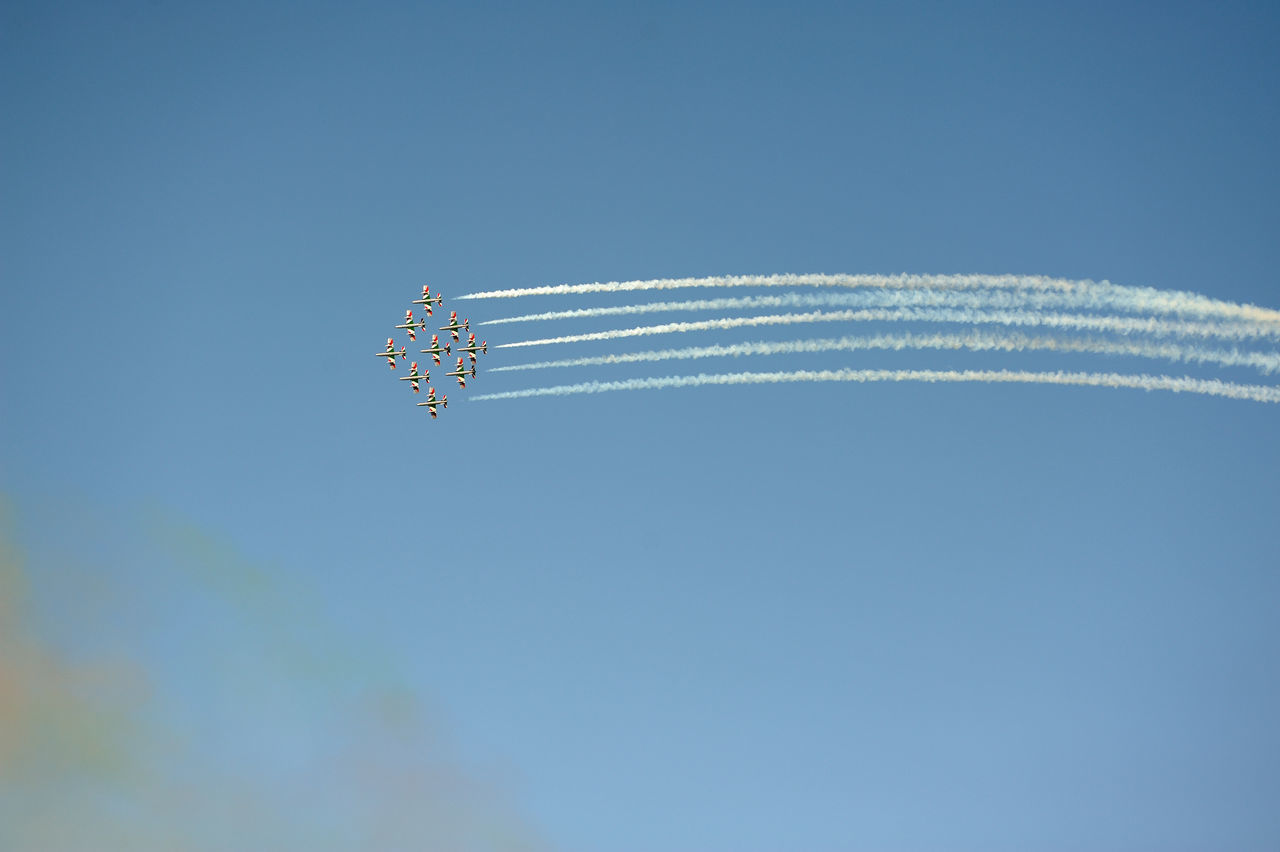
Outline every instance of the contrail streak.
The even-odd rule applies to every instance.
[[[993,275],[858,275],[785,274],[758,276],[724,276],[567,284],[477,292],[456,297],[462,299],[512,298],[536,295],[561,295],[697,288],[768,287],[829,287],[900,290],[927,289],[965,290],[995,289],[1066,293],[1099,300],[1100,304],[1129,311],[1171,313],[1280,324],[1280,311],[1215,299],[1185,291],[1164,291],[1153,288],[1117,285],[1107,281],[1073,280],[1036,276]]]
[[[891,307],[898,308],[945,307],[978,310],[1043,309],[1102,310],[1113,306],[1127,311],[1133,307],[1127,304],[1115,305],[1095,294],[1022,291],[964,291],[925,289],[921,290],[884,290],[853,293],[795,293],[729,298],[663,302],[554,311],[488,320],[479,325],[497,325],[513,323],[656,313],[713,310],[738,310],[787,307],[814,308],[838,306],[847,307]],[[1265,334],[1280,334],[1280,325],[1270,326],[1264,323]]]
[[[1068,339],[1029,336],[1018,333],[998,334],[976,332],[962,335],[946,334],[924,335],[908,334],[776,342],[767,341],[661,350],[550,361],[494,367],[489,372],[519,371],[551,368],[596,366],[672,360],[687,360],[717,357],[815,353],[833,351],[937,349],[941,350],[1006,351],[1038,350],[1138,357],[1195,363],[1211,363],[1232,367],[1252,367],[1267,375],[1280,370],[1280,352],[1245,352],[1172,344],[1101,340],[1092,338]]]
[[[1142,333],[1158,336],[1197,336],[1239,339],[1271,335],[1271,331],[1258,326],[1166,320],[1153,318],[1100,316],[1072,314],[1045,314],[1032,312],[925,309],[888,310],[878,309],[799,313],[744,317],[732,317],[701,321],[679,322],[554,337],[500,344],[498,348],[507,348],[616,339],[632,337],[761,326],[789,325],[802,323],[882,321],[901,322],[936,322],[1015,325],[1135,334]]]
[[[559,396],[633,390],[723,385],[767,384],[793,382],[915,382],[946,383],[959,382],[1044,384],[1163,390],[1273,403],[1280,403],[1280,387],[1235,384],[1212,379],[1134,374],[1064,372],[912,370],[843,370],[766,372],[638,378],[611,382],[591,382],[485,394],[469,397],[473,401],[515,399],[542,396]]]

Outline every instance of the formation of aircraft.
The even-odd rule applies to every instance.
[[[431,347],[429,348],[420,350],[421,353],[432,355],[435,365],[441,364],[440,353],[447,355],[451,354],[450,349],[450,344],[446,343],[442,350],[438,341],[438,335],[433,334],[431,340]]]
[[[476,342],[474,333],[469,333],[469,319],[458,320],[457,311],[451,311],[448,325],[440,327],[440,331],[449,331],[454,341],[460,341],[459,330],[468,330],[469,336],[465,346],[460,345],[456,352],[466,354],[470,359],[470,367],[466,366],[464,357],[460,354],[455,368],[444,375],[456,378],[460,386],[466,388],[466,377],[476,378],[477,374],[477,353],[487,354],[487,341]],[[441,347],[438,334],[432,334],[429,348],[420,349],[420,353],[430,355],[436,365],[441,364],[441,355],[452,355],[451,344],[447,342]],[[428,285],[423,285],[422,298],[413,300],[410,304],[422,306],[426,316],[432,315],[432,304],[443,307],[443,294],[432,294]],[[430,381],[430,370],[419,370],[419,365],[416,361],[411,364],[410,374],[398,378],[409,382],[413,393],[420,393],[420,383]],[[416,341],[416,331],[427,329],[425,317],[414,320],[413,310],[406,311],[404,322],[394,328],[406,331],[411,341]],[[427,408],[433,419],[437,418],[439,407],[447,408],[447,396],[436,397],[435,387],[428,387],[427,400],[416,405]],[[406,347],[395,348],[393,338],[388,337],[384,351],[377,353],[378,357],[385,357],[391,369],[395,369],[397,356],[402,359],[407,358]]]
[[[459,333],[459,329],[464,329],[469,331],[469,319],[464,319],[459,325],[457,317],[456,311],[451,311],[449,324],[445,326],[440,327],[440,330],[451,332],[454,341],[460,340]]]
[[[475,334],[470,332],[467,346],[459,347],[458,352],[465,352],[469,354],[473,366],[477,360],[476,352],[479,351],[487,354],[487,341],[482,341],[478,346],[475,341]]]

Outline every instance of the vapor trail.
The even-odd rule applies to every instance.
[[[649,303],[619,306],[608,306],[527,314],[485,321],[479,325],[497,325],[513,323],[656,313],[713,310],[738,310],[787,307],[814,308],[838,306],[849,307],[892,307],[897,308],[946,307],[976,310],[1045,309],[1100,310],[1111,308],[1132,311],[1132,304],[1115,304],[1097,294],[1024,291],[966,291],[923,289],[919,290],[883,290],[852,293],[803,293]],[[1264,334],[1280,335],[1280,325],[1263,324]]]
[[[697,288],[770,287],[829,287],[900,290],[927,289],[965,290],[995,289],[1074,294],[1129,311],[1171,313],[1280,324],[1280,311],[1215,299],[1185,291],[1164,291],[1153,288],[1119,285],[1104,281],[1059,279],[1043,276],[986,275],[855,275],[786,274],[759,276],[724,276],[567,284],[477,292],[456,297],[462,299],[512,298],[536,295],[561,295]]]
[[[1196,346],[1109,340],[1036,337],[1015,332],[1006,334],[975,332],[962,335],[946,334],[924,335],[908,334],[776,342],[755,342],[639,352],[493,367],[490,372],[518,371],[550,368],[595,366],[673,360],[688,360],[716,357],[814,353],[832,351],[936,349],[940,350],[1005,351],[1036,350],[1139,357],[1194,363],[1211,363],[1232,367],[1252,367],[1267,375],[1280,370],[1280,352],[1242,352],[1238,350],[1208,349]]]
[[[892,310],[878,309],[782,314],[670,323],[530,340],[499,344],[499,348],[507,348],[616,339],[632,337],[761,326],[771,326],[821,322],[861,322],[865,321],[924,322],[1013,325],[1161,336],[1196,336],[1241,339],[1272,335],[1270,331],[1257,325],[1165,320],[1155,318],[1036,313],[1032,312],[954,310],[927,308]]]
[[[766,372],[638,378],[611,382],[591,382],[485,394],[469,397],[473,401],[515,399],[542,396],[559,396],[617,391],[722,385],[767,384],[790,382],[909,382],[949,383],[956,382],[1044,384],[1163,390],[1273,403],[1280,403],[1280,387],[1235,384],[1218,380],[1141,374],[1006,371],[858,370],[841,370]]]

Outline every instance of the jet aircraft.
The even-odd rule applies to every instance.
[[[446,373],[447,376],[456,377],[460,386],[466,388],[465,378],[468,374],[468,370],[464,366],[462,357],[459,356],[455,370]],[[476,369],[474,365],[470,369],[469,374],[474,378],[476,375]]]
[[[452,335],[453,340],[458,341],[460,338],[458,333],[459,329],[465,329],[469,331],[469,320],[465,319],[459,324],[455,311],[451,311],[449,324],[440,328],[440,330],[450,331]]]
[[[410,340],[416,340],[414,329],[421,329],[425,330],[425,318],[420,318],[415,324],[412,314],[412,310],[406,310],[405,323],[394,326],[397,329],[407,329]]]
[[[487,341],[483,341],[477,346],[474,333],[470,333],[467,345],[459,348],[459,352],[468,352],[473,366],[477,361],[476,352],[479,351],[487,354]]]
[[[389,367],[394,370],[396,368],[395,359],[398,354],[402,359],[407,357],[405,348],[403,345],[398,352],[394,348],[393,340],[389,337],[387,340],[385,352],[376,353],[378,357],[385,357],[388,359]]]
[[[432,334],[431,347],[427,349],[420,350],[421,353],[432,355],[435,364],[439,365],[441,363],[440,354],[442,352],[447,355],[451,354],[450,349],[451,344],[446,343],[442,350],[438,342],[438,335]]]
[[[427,315],[432,315],[432,309],[429,304],[434,300],[438,306],[442,306],[443,302],[442,294],[437,293],[435,297],[430,296],[430,287],[424,284],[422,294],[422,298],[412,301],[411,304],[422,305]]]
[[[442,406],[447,408],[447,395],[437,400],[434,387],[429,387],[429,391],[427,399],[423,402],[417,403],[418,406],[423,406],[427,407],[433,419],[437,418],[437,406]]]
[[[406,380],[411,382],[412,389],[414,393],[418,393],[420,389],[419,386],[419,381],[429,381],[430,377],[429,370],[422,373],[418,373],[418,362],[412,362],[409,376],[399,377],[399,380]]]

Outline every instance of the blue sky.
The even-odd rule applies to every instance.
[[[8,505],[7,683],[19,709],[0,717],[0,779],[10,792],[9,841],[19,848],[170,848],[174,837],[225,849],[227,824],[245,825],[236,845],[577,850],[1274,848],[1280,839],[1277,659],[1277,411],[1265,404],[1169,393],[1012,385],[801,385],[688,389],[471,404],[457,387],[434,423],[372,357],[425,281],[446,295],[570,282],[778,272],[1039,274],[1181,290],[1279,309],[1276,14],[1268,5],[782,4],[489,5],[8,4],[0,15],[0,247],[3,253],[0,480]],[[870,352],[825,356],[819,366],[1008,367],[1000,356]],[[560,298],[445,303],[475,321],[609,301]],[[475,393],[518,386],[484,367],[525,359],[494,344],[535,328],[492,326]],[[92,842],[59,825],[59,807],[75,807]],[[519,380],[547,384],[616,375],[600,370]],[[1190,373],[1258,383],[1246,370]]]

